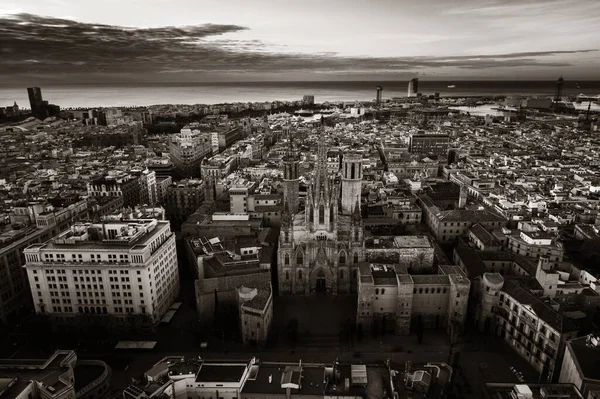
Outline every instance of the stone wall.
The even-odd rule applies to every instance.
[[[368,334],[370,332],[372,323],[374,318],[373,306],[374,290],[374,284],[371,276],[359,276],[357,307],[357,326],[361,327],[364,334]]]
[[[398,297],[396,315],[396,335],[408,335],[410,332],[411,321],[414,284],[409,275],[398,276],[400,281],[398,288]]]
[[[195,287],[196,301],[198,316],[202,324],[206,326],[212,324],[215,312],[215,291],[219,306],[228,306],[237,307],[237,294],[236,289],[242,286],[253,287],[266,283],[270,283],[271,279],[270,271],[263,270],[257,273],[233,276],[228,276],[206,279],[199,279],[195,281]]]
[[[457,274],[455,275],[449,275],[450,281],[450,293],[448,311],[448,321],[449,333],[450,331],[450,323],[455,323],[459,329],[458,334],[463,333],[467,315],[470,286],[470,281],[465,277]]]

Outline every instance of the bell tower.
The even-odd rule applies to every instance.
[[[342,163],[342,186],[341,190],[342,206],[342,214],[347,215],[353,214],[356,204],[360,204],[361,194],[361,188],[363,175],[362,166],[362,156],[357,153],[347,153],[343,156]]]

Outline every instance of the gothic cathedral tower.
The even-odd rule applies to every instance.
[[[283,196],[284,204],[289,212],[292,214],[296,214],[299,210],[299,159],[297,154],[293,150],[293,134],[289,126],[284,127],[283,132],[288,138],[288,149],[286,154],[283,158],[284,171],[283,184]]]
[[[342,164],[342,185],[341,189],[342,205],[342,214],[347,215],[352,215],[355,211],[355,207],[359,204],[360,206],[362,180],[363,176],[362,165],[362,155],[355,153],[348,153],[343,155]]]

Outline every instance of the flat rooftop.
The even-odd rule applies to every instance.
[[[69,250],[80,249],[85,250],[108,249],[115,250],[119,248],[128,249],[142,249],[156,238],[163,232],[163,228],[169,225],[169,221],[144,219],[145,220],[125,220],[117,222],[107,222],[100,224],[85,224],[76,225],[82,230],[74,232],[75,226],[66,232],[43,244],[37,247],[42,250]],[[103,229],[107,231],[112,228],[128,227],[131,226],[131,230],[127,232],[128,236],[116,237],[114,240],[103,234],[103,237],[95,237],[90,230]],[[154,221],[154,227],[151,226]]]
[[[240,382],[247,366],[246,364],[203,363],[200,368],[196,377],[196,382],[203,382],[207,383],[218,382]]]
[[[379,236],[377,237],[368,238],[365,242],[366,249],[395,249],[393,248],[401,249],[424,248],[433,248],[429,240],[426,236]]]
[[[532,394],[533,399],[540,399],[544,397],[559,397],[562,399],[584,399],[574,385],[570,384],[528,384],[496,383],[486,383],[484,389],[486,394],[486,397],[500,399],[512,399],[511,393],[515,390],[516,385],[522,386],[525,385],[528,387]],[[543,390],[545,394],[541,394]]]

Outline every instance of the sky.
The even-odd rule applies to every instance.
[[[592,0],[292,0],[0,0],[0,84],[163,82],[371,80],[392,80],[416,77],[432,80],[486,79],[517,80],[523,79],[552,80],[561,75],[574,80],[600,80],[600,0]]]

